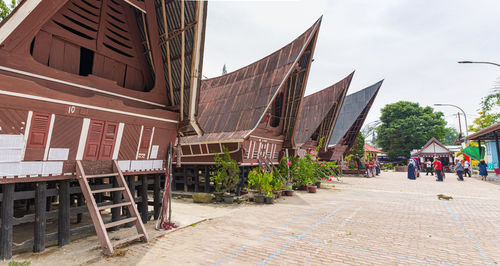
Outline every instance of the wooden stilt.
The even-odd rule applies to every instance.
[[[136,176],[128,176],[128,184],[131,195],[131,196],[133,199],[134,204],[135,204],[136,192],[136,181],[135,183]],[[133,222],[131,222],[124,225],[126,227],[131,227],[135,225],[135,223]],[[127,209],[127,217],[131,217],[131,215],[129,211]]]
[[[82,206],[84,203],[83,194],[81,193],[79,193],[77,197],[77,206]],[[81,222],[83,213],[79,213],[78,215],[77,213],[77,224]]]
[[[58,214],[58,246],[63,246],[69,244],[70,240],[70,180],[64,180],[59,183],[59,204],[58,209],[59,207]]]
[[[154,177],[154,220],[157,220],[160,214],[161,208],[161,197],[160,192],[161,178],[160,174],[155,174]]]
[[[33,252],[41,252],[45,250],[46,213],[46,204],[47,200],[46,193],[46,182],[37,182],[35,189],[35,212],[34,235],[34,241]]]
[[[4,260],[11,259],[12,255],[12,244],[13,240],[12,238],[13,228],[14,206],[14,190],[15,184],[4,184],[2,188],[3,196],[2,202],[1,217],[0,245],[0,259]]]
[[[147,223],[148,219],[148,197],[147,188],[148,184],[147,183],[147,179],[148,175],[143,175],[141,178],[141,202],[140,207],[141,205],[141,212],[140,210],[142,221],[143,223]]]
[[[120,220],[121,216],[121,208],[123,207],[114,207],[116,208],[111,208],[112,220],[114,222]],[[119,204],[121,201],[121,191],[116,191],[111,193],[112,197],[113,204]],[[117,227],[113,227],[108,229],[110,231],[119,230],[120,227],[118,225]],[[113,187],[118,187],[118,185],[116,179],[113,179]]]
[[[205,189],[205,193],[209,193],[210,191],[210,182],[209,167],[207,166],[205,166],[204,170],[205,186],[204,191]]]

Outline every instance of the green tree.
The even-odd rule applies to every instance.
[[[377,129],[377,143],[388,155],[389,159],[395,159],[398,157],[409,157],[411,150],[421,148],[430,138],[434,137],[442,142],[446,132],[445,127],[446,123],[441,112],[434,112],[434,109],[430,107],[422,107],[417,103],[405,101],[401,101],[395,103],[386,105],[382,110],[380,120],[382,123]]]
[[[16,7],[17,3],[15,0],[11,0],[10,5],[8,5],[2,0],[0,0],[0,21],[1,21],[9,15],[12,10]]]
[[[446,130],[446,134],[445,135],[442,143],[445,145],[454,145],[454,144],[456,140],[459,136],[459,135],[458,131],[454,128],[447,127],[445,130]]]
[[[483,98],[480,104],[480,108],[478,111],[479,117],[473,120],[473,124],[469,126],[469,131],[476,132],[492,125],[496,123],[500,122],[500,114],[498,111],[498,107],[500,107],[500,92],[496,92],[490,94]]]
[[[353,154],[354,155],[358,155],[362,158],[364,155],[365,150],[364,149],[365,142],[365,138],[361,132],[360,132],[355,140],[355,141],[352,148],[351,149],[348,153],[347,155]]]

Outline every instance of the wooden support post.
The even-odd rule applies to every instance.
[[[96,203],[102,203],[103,201],[103,195],[100,193],[95,195],[95,199]],[[103,184],[103,180],[100,178],[95,179],[91,180],[91,183],[95,185],[101,185]]]
[[[141,216],[143,223],[147,223],[148,219],[148,197],[147,188],[148,188],[147,179],[148,175],[142,175],[141,178],[142,178],[141,183],[141,208]]]
[[[59,195],[58,218],[58,246],[60,247],[69,244],[70,240],[70,180],[64,180],[59,183]]]
[[[118,208],[113,208],[111,209],[112,219],[113,222],[116,221],[120,220],[121,216],[121,207],[116,207]],[[120,203],[121,199],[122,192],[120,191],[114,191],[116,192],[111,192],[112,200],[113,204],[117,204]],[[112,178],[113,182],[113,187],[118,187],[118,184],[116,178]],[[118,226],[107,229],[110,231],[114,231],[119,230],[120,227]]]
[[[0,259],[4,260],[11,259],[12,255],[12,246],[13,240],[12,236],[13,232],[14,203],[14,192],[15,184],[4,184],[2,188],[3,197],[1,207],[1,220],[0,243]]]
[[[77,196],[77,206],[81,207],[84,203],[84,198],[82,193],[79,193]],[[79,213],[78,215],[77,213],[77,224],[81,222],[83,213]]]
[[[155,174],[154,177],[154,220],[157,220],[160,214],[161,210],[161,196],[160,192],[161,192],[160,188],[161,184],[161,178],[160,174]]]
[[[482,154],[482,149],[481,140],[478,140],[479,155],[481,161],[481,159],[483,159],[484,154]]]
[[[193,176],[195,185],[194,192],[199,192],[199,168],[196,166],[194,166],[193,169]]]
[[[187,185],[188,181],[186,167],[184,167],[186,166],[182,167],[183,178],[184,182],[184,192],[187,192],[188,191],[188,187]]]
[[[35,212],[34,235],[34,241],[33,252],[41,252],[45,250],[46,213],[46,204],[47,200],[46,193],[46,182],[37,182],[35,189]]]
[[[135,180],[136,176],[128,176],[128,184],[131,195],[133,199],[133,203],[135,204],[136,192],[136,185]],[[132,222],[124,225],[124,227],[131,227],[135,225],[135,224],[136,223]],[[131,215],[129,211],[127,209],[127,217],[131,217]]]
[[[181,72],[180,103],[180,121],[184,121],[184,99],[185,71],[185,31],[182,31],[181,38]],[[185,0],[181,0],[181,29],[184,29],[185,25]]]
[[[496,132],[494,132],[495,142],[495,144],[497,155],[498,168],[500,168],[500,155],[499,140]]]
[[[205,186],[204,191],[205,193],[209,193],[210,191],[210,179],[209,170],[209,166],[205,166],[204,176],[205,178]]]

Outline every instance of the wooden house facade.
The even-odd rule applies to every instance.
[[[319,152],[319,157],[323,160],[333,160],[338,161],[342,160],[347,152],[352,148],[371,107],[378,93],[383,82],[382,80],[362,90],[347,96],[346,97],[335,126],[328,144],[328,150]]]
[[[189,136],[180,138],[177,154],[181,163],[182,167],[176,168],[173,188],[186,191],[210,191],[209,174],[209,167],[214,164],[214,154],[222,154],[223,146],[227,148],[233,159],[237,161],[241,168],[240,174],[243,178],[250,167],[264,161],[270,164],[278,164],[282,156],[283,148],[295,148],[294,138],[296,122],[305,88],[321,22],[321,17],[310,28],[289,44],[266,57],[236,71],[214,78],[203,80],[200,91],[199,114],[199,120],[201,128],[204,132],[204,136]]]
[[[297,152],[299,156],[316,149],[322,139],[322,145],[321,150],[326,151],[327,147],[342,106],[350,84],[354,74],[354,72],[335,84],[311,95],[304,97],[299,115],[295,137],[295,143],[299,148]]]
[[[100,229],[94,224],[83,228],[69,228],[70,215],[80,215],[88,210],[83,206],[69,207],[75,197],[81,206],[84,197],[89,207],[90,198],[81,196],[86,190],[73,180],[77,177],[81,182],[82,171],[93,177],[87,190],[96,195],[94,204],[98,205],[97,215],[112,203],[112,220],[117,226],[125,215],[133,215],[134,208],[122,211],[122,195],[116,196],[116,191],[126,190],[121,182],[98,178],[111,173],[119,177],[127,176],[131,199],[140,202],[142,223],[148,220],[148,184],[153,184],[155,192],[155,218],[160,210],[160,175],[165,173],[165,162],[169,143],[174,143],[178,135],[199,135],[203,133],[196,120],[203,53],[207,3],[202,1],[130,0],[68,0],[36,1],[23,1],[0,25],[0,184],[2,184],[1,241],[0,255],[2,259],[10,258],[13,250],[33,247],[33,251],[42,251],[47,243],[55,241],[61,246],[69,243],[70,235]],[[21,239],[22,243],[16,243],[13,227],[34,222],[34,239]],[[12,217],[14,206],[24,202],[29,205],[34,199],[35,213],[28,211],[21,217]],[[56,232],[46,232],[46,219],[58,219],[59,227]],[[50,200],[59,197],[58,210],[51,210]],[[142,191],[135,196],[136,181]],[[103,200],[112,198],[111,203]]]

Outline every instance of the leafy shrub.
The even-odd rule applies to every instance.
[[[269,173],[259,168],[254,168],[256,169],[251,170],[248,175],[248,184],[249,188],[255,189],[261,194],[263,194],[267,196],[272,196],[273,194],[273,172]]]
[[[215,191],[229,193],[235,189],[238,184],[239,180],[239,167],[236,161],[232,159],[229,153],[227,148],[224,145],[223,148],[224,155],[222,159],[219,154],[215,154],[214,158],[216,165],[216,170],[211,174],[210,181],[214,183]]]

